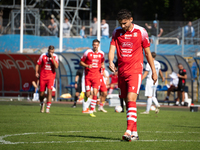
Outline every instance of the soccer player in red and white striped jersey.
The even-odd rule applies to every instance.
[[[90,115],[92,117],[96,117],[93,113],[94,110],[96,105],[97,100],[97,96],[99,85],[100,87],[101,68],[104,64],[104,52],[100,50],[98,50],[100,42],[100,41],[96,39],[94,40],[93,41],[93,48],[91,49],[86,50],[85,52],[81,58],[80,65],[83,65],[81,66],[85,67],[85,81],[86,97],[88,98],[90,95],[91,87],[93,87],[93,98],[91,102],[91,106]]]
[[[52,90],[54,85],[54,81],[56,76],[56,72],[55,69],[57,69],[59,65],[58,57],[55,53],[54,55],[54,46],[50,45],[48,49],[48,53],[43,53],[39,58],[36,65],[35,69],[37,78],[40,77],[40,97],[41,109],[40,111],[43,113],[44,111],[44,105],[43,101],[46,87],[47,87],[47,104],[46,113],[47,113],[51,112],[48,110],[50,110],[52,95]],[[41,68],[40,76],[39,75],[39,66],[40,64]]]
[[[118,64],[118,77],[119,97],[124,99],[126,103],[127,111],[127,128],[122,138],[127,141],[138,140],[139,138],[137,132],[137,114],[136,101],[139,91],[142,79],[143,61],[143,48],[145,53],[147,60],[152,70],[152,78],[156,83],[157,76],[150,50],[150,44],[147,32],[144,28],[132,23],[133,19],[130,11],[126,10],[127,9],[123,9],[118,12],[117,17],[119,23],[121,27],[116,28],[113,33],[108,56],[109,58],[109,67],[111,71],[115,72],[115,66],[113,62],[114,57],[115,49],[117,49]]]

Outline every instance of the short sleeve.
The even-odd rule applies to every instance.
[[[38,60],[37,59],[37,64],[40,65],[41,65],[42,61],[43,54],[41,55],[40,56]]]
[[[115,29],[112,34],[112,39],[110,45],[112,45],[116,46],[116,42],[115,44],[116,40],[116,29]]]
[[[149,63],[147,63],[145,69],[146,71],[150,71],[151,69]]]
[[[81,61],[84,62],[85,62],[85,61],[87,57],[88,52],[86,51],[81,58]]]
[[[142,34],[142,46],[143,48],[150,47],[150,44],[148,34],[147,32],[144,28],[141,30]]]

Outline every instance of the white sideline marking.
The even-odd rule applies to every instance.
[[[93,130],[95,131],[67,131],[51,132],[39,132],[27,133],[15,134],[0,136],[0,144],[32,144],[49,143],[88,143],[111,142],[121,142],[121,140],[110,140],[98,141],[100,140],[94,141],[89,140],[83,141],[47,141],[31,142],[12,142],[4,140],[4,138],[10,137],[13,136],[31,135],[36,134],[43,134],[60,133],[68,133],[85,132],[113,132],[117,133],[122,131],[99,131]],[[139,140],[135,142],[200,142],[200,140],[159,140],[155,139],[157,140]],[[140,131],[140,132],[157,133],[177,133],[181,134],[185,132],[171,132],[155,131]],[[199,134],[200,132],[186,132],[184,133],[195,134]]]

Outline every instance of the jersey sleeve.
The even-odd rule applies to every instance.
[[[112,45],[116,46],[116,42],[115,44],[116,38],[116,29],[115,29],[112,34],[112,39],[110,45]]]
[[[105,56],[104,53],[102,53],[102,57],[101,62],[102,64],[105,60]]]
[[[144,28],[140,31],[142,31],[142,46],[143,48],[150,47],[150,44],[148,34],[147,32]]]
[[[85,62],[85,61],[87,57],[88,52],[86,51],[81,58],[81,61],[84,62]]]
[[[40,56],[38,60],[37,59],[37,64],[40,65],[41,65],[42,61],[43,54],[41,55]]]
[[[58,65],[59,63],[58,56],[56,54],[54,58],[56,62]]]
[[[185,69],[183,69],[183,76],[187,74]]]
[[[149,63],[147,63],[145,69],[146,71],[150,71],[151,69]]]

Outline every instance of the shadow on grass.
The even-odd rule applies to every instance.
[[[122,140],[118,138],[111,138],[103,137],[93,136],[79,135],[48,135],[51,136],[64,137],[73,137],[71,138],[75,137],[88,138],[94,139],[98,139],[111,140]]]

